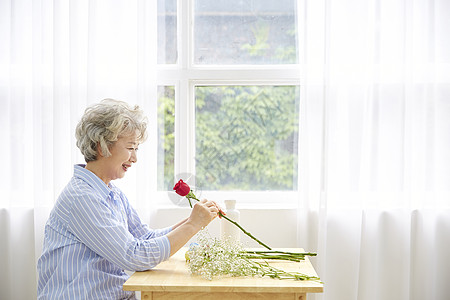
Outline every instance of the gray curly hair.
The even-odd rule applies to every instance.
[[[137,132],[137,138],[139,143],[145,141],[146,135],[147,120],[139,106],[130,107],[127,103],[112,99],[105,99],[98,103],[87,108],[84,113],[76,128],[76,145],[80,150],[84,157],[86,162],[97,160],[97,150],[99,146],[102,153],[106,158],[111,155],[109,149],[119,138]]]

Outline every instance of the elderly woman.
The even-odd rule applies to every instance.
[[[86,165],[74,165],[74,175],[59,197],[46,224],[43,252],[38,262],[38,299],[135,299],[134,293],[122,291],[122,286],[128,277],[124,270],[136,271],[149,270],[175,253],[184,245],[203,227],[207,225],[217,216],[220,209],[215,202],[203,200],[195,205],[188,218],[169,228],[153,230],[144,225],[122,191],[113,184],[113,180],[124,177],[129,168],[137,162],[138,145],[146,139],[146,121],[139,107],[129,107],[125,102],[106,99],[99,103],[87,108],[76,129],[77,146],[85,157]]]

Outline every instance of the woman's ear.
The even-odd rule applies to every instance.
[[[97,145],[97,150],[96,148],[97,152],[97,155],[100,157],[104,157],[101,145],[100,146],[100,142],[98,142]]]

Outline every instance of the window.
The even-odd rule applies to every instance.
[[[210,196],[218,200],[232,197],[244,202],[272,203],[294,199],[298,188],[298,133],[300,90],[300,77],[298,39],[297,0],[270,1],[232,0],[211,1],[203,0],[178,1],[174,0],[158,0],[158,67],[157,74],[159,82],[158,95],[158,190],[162,192],[171,190],[176,179],[182,178],[195,188],[198,197]]]

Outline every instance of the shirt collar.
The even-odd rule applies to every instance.
[[[110,182],[111,188],[106,185],[99,177],[92,172],[86,169],[85,168],[85,164],[78,164],[74,166],[74,177],[80,178],[97,191],[106,199],[111,192],[112,194],[112,190],[113,186]]]

